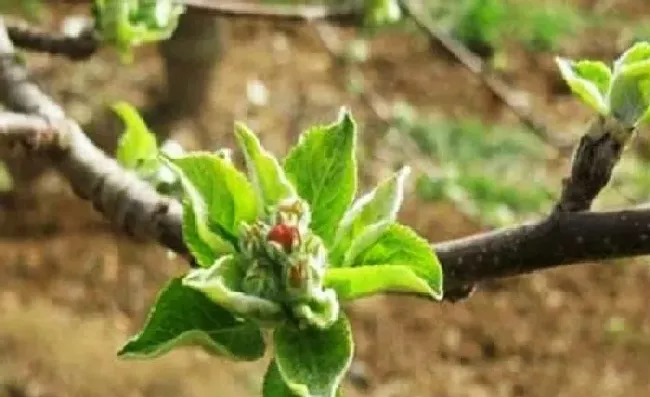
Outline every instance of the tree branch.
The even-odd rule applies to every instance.
[[[179,202],[160,195],[151,187],[110,159],[87,138],[76,123],[66,119],[61,108],[57,105],[34,84],[28,81],[25,67],[16,61],[12,44],[0,18],[0,99],[15,111],[30,114],[21,116],[10,113],[0,114],[0,146],[8,146],[17,141],[32,142],[50,142],[42,145],[25,145],[25,150],[34,154],[43,153],[49,158],[80,197],[89,201],[110,220],[132,235],[153,237],[162,245],[192,260],[182,238],[182,209]],[[650,208],[616,212],[596,213],[557,211],[547,219],[455,240],[433,244],[445,273],[445,295],[449,301],[462,296],[469,285],[490,279],[520,275],[557,266],[600,260],[650,254]],[[574,167],[572,177],[576,184],[584,183],[585,179],[576,177],[575,170],[582,167]],[[603,123],[602,130],[613,136],[616,130]],[[618,157],[609,157],[615,161],[600,163],[613,167]],[[585,156],[594,161],[600,161],[601,156]],[[40,137],[41,134],[58,137],[50,140]]]
[[[446,284],[445,288],[451,291],[464,285],[492,279],[520,275],[558,266],[582,263],[589,261],[622,258],[650,254],[650,209],[598,213],[588,212],[561,213],[539,222],[526,224],[452,241],[435,244],[435,248],[439,258],[443,264]]]
[[[62,55],[74,60],[84,60],[90,57],[97,51],[99,44],[91,28],[82,29],[76,36],[44,31],[28,24],[23,21],[7,24],[7,31],[10,38],[16,47],[31,51],[49,53],[55,55]]]
[[[635,131],[635,127],[627,127],[612,117],[598,116],[590,125],[586,134],[582,136],[572,158],[571,175],[563,180],[563,186],[561,196],[553,212],[574,212],[588,210],[591,206],[593,201],[604,187],[609,183],[614,167],[619,161],[626,144]]]
[[[88,200],[111,221],[133,236],[155,238],[164,246],[183,254],[188,253],[182,241],[181,220],[182,209],[179,202],[160,195],[149,185],[130,172],[126,171],[94,145],[75,122],[66,118],[62,108],[56,104],[33,83],[28,80],[25,66],[17,61],[13,45],[8,36],[4,21],[0,18],[0,99],[13,111],[34,115],[20,119],[8,116],[5,121],[7,126],[11,125],[11,134],[5,132],[6,139],[0,139],[0,143],[14,146],[16,142],[29,142],[41,132],[53,133],[45,125],[58,129],[54,142],[59,142],[58,146],[47,146],[46,155],[69,183],[77,195]],[[29,154],[38,154],[44,147],[36,145],[23,145]],[[26,135],[22,141],[15,137],[20,130]]]
[[[209,0],[181,0],[186,6],[198,9],[211,14],[220,16],[273,19],[281,19],[290,21],[307,22],[315,20],[323,20],[335,22],[339,25],[348,25],[357,26],[363,17],[363,10],[357,5],[335,7],[320,5],[297,5],[263,4],[248,2],[229,2]]]

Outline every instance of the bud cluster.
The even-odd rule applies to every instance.
[[[309,209],[305,202],[299,199],[292,199],[281,203],[268,211],[268,217],[251,225],[243,225],[240,237],[240,249],[246,260],[247,266],[241,288],[245,293],[277,302],[287,307],[299,322],[325,327],[334,322],[338,317],[338,302],[334,290],[324,290],[322,285],[327,263],[327,251],[319,237],[313,234],[309,228],[310,218]]]

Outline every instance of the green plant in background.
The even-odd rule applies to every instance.
[[[183,239],[200,267],[168,283],[159,294],[142,331],[131,339],[119,352],[122,357],[153,358],[181,345],[200,345],[215,354],[235,360],[255,360],[261,358],[266,349],[262,331],[272,332],[274,357],[264,378],[263,395],[270,397],[293,396],[335,396],[354,353],[350,326],[340,304],[382,292],[411,292],[436,301],[442,298],[442,270],[434,252],[428,243],[407,226],[396,223],[397,214],[403,198],[403,184],[409,173],[409,168],[403,168],[371,191],[357,198],[356,124],[348,112],[343,111],[337,122],[307,129],[282,163],[262,147],[256,135],[240,122],[235,127],[237,142],[245,156],[248,178],[237,169],[230,158],[219,153],[197,152],[171,157],[163,154],[158,157],[179,175],[183,189]],[[152,140],[141,134],[136,138],[132,131],[129,151],[154,152]],[[126,142],[117,156],[127,152]]]
[[[3,12],[18,12],[24,16],[30,19],[35,20],[40,16],[43,10],[43,5],[41,0],[23,0],[19,1],[15,0],[0,0],[0,10]]]
[[[400,133],[409,135],[415,142],[419,150],[438,164],[438,169],[430,169],[418,179],[417,190],[420,197],[430,200],[446,200],[455,204],[460,211],[488,225],[498,226],[514,222],[517,218],[539,213],[552,199],[551,188],[545,174],[545,157],[542,146],[535,137],[523,131],[502,127],[487,127],[478,120],[454,120],[419,117],[412,108],[403,103],[397,103],[394,109],[395,126]]]
[[[546,3],[541,6],[519,5],[514,11],[517,13],[512,17],[518,17],[521,21],[514,32],[517,37],[520,37],[525,46],[534,51],[553,51],[557,50],[561,40],[570,35],[574,34],[586,25],[586,18],[573,7],[565,3]]]
[[[462,41],[473,51],[481,55],[486,56],[492,55],[494,48],[500,48],[504,37],[504,26],[513,21],[508,21],[508,13],[507,5],[501,0],[467,0],[462,2],[460,14],[458,16],[452,31],[457,38]]]
[[[178,20],[184,9],[183,5],[174,0],[94,0],[92,11],[95,19],[95,30],[100,39],[107,44],[114,46],[124,62],[132,61],[132,48],[145,43],[163,40],[169,38],[177,26]]]
[[[507,0],[465,0],[457,2],[432,2],[430,6],[430,13],[437,21],[470,49],[480,55],[486,57],[498,56],[506,41],[513,41],[522,43],[531,50],[540,51],[555,50],[563,38],[575,33],[585,25],[586,17],[574,7],[561,2],[525,3]]]

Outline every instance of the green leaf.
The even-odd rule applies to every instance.
[[[580,77],[594,83],[603,97],[606,97],[608,91],[611,83],[612,73],[610,69],[607,65],[599,61],[583,60],[574,63],[573,66],[575,73]]]
[[[203,220],[210,232],[219,236],[225,240],[234,242],[239,232],[239,228],[242,222],[252,223],[257,217],[257,200],[252,186],[245,176],[240,172],[228,161],[215,154],[207,153],[195,153],[168,160],[177,168],[185,191],[195,213],[195,220]],[[205,243],[204,234],[198,233]],[[197,210],[204,213],[198,215]],[[198,227],[201,222],[197,222]]]
[[[288,180],[283,170],[280,166],[276,158],[262,147],[260,142],[253,132],[248,129],[243,123],[235,123],[235,130],[239,145],[244,153],[249,174],[258,195],[259,202],[267,206],[272,206],[276,205],[281,201],[296,195],[295,190]],[[265,209],[260,206],[262,212]]]
[[[396,219],[399,208],[403,200],[404,183],[410,172],[410,167],[405,167],[381,183],[377,187],[353,203],[352,207],[345,213],[339,225],[330,258],[332,266],[350,266],[358,253],[374,243],[388,226]]]
[[[640,62],[650,60],[650,42],[637,42],[631,47],[622,54],[614,63],[614,74],[618,74],[621,70],[623,68],[632,64]]]
[[[380,26],[386,24],[390,24],[399,21],[402,15],[401,8],[397,0],[368,0],[365,2],[366,12],[366,21],[372,26]]]
[[[219,256],[233,251],[234,247],[217,234],[211,232],[207,226],[206,222],[196,223],[197,213],[203,219],[207,218],[207,215],[200,215],[205,213],[204,209],[197,211],[198,208],[204,208],[205,204],[195,204],[193,207],[190,199],[183,200],[182,229],[183,240],[192,255],[200,266],[205,267],[210,267]],[[186,187],[185,191],[187,195],[188,190]],[[201,201],[199,197],[196,201]]]
[[[366,266],[393,265],[405,266],[412,270],[416,275],[424,280],[433,292],[432,296],[438,300],[442,298],[443,290],[443,276],[442,267],[431,245],[408,226],[392,223],[375,243],[357,256],[351,266],[355,267]]]
[[[297,188],[298,194],[310,204],[312,217],[311,228],[323,241],[329,249],[339,221],[352,201],[357,189],[357,165],[355,156],[356,146],[356,124],[349,113],[345,110],[337,122],[328,126],[321,126],[312,128],[302,135],[297,145],[290,152],[285,161],[284,167],[289,178]]]
[[[276,362],[273,359],[269,364],[263,380],[263,397],[300,397],[300,395],[293,392],[286,384],[280,373]]]
[[[176,4],[174,0],[141,1],[137,0],[93,0],[92,13],[95,19],[95,28],[100,38],[105,42],[116,47],[123,61],[128,62],[132,60],[131,47],[140,45],[143,43],[168,39],[176,28],[180,16],[184,11],[184,5]]]
[[[647,88],[650,81],[650,75],[637,75],[630,76],[621,73],[615,77],[610,94],[610,99],[611,112],[614,117],[626,125],[630,126],[634,126],[643,120],[650,105],[650,101]]]
[[[135,108],[125,102],[118,102],[111,107],[125,124],[125,131],[119,138],[116,156],[119,163],[128,169],[135,169],[140,167],[146,163],[153,163],[152,166],[156,168],[151,171],[156,172],[158,163],[157,159],[158,149],[155,135],[151,133]]]
[[[335,290],[340,301],[348,301],[386,292],[413,292],[428,295],[435,299],[439,299],[439,294],[430,287],[425,280],[420,277],[408,265],[376,265],[347,268],[331,268],[327,270],[324,281],[324,286]]]
[[[127,358],[155,358],[176,347],[192,345],[202,347],[211,353],[235,360],[256,360],[263,356],[265,348],[263,337],[260,328],[251,322],[236,318],[226,310],[210,301],[199,292],[183,286],[180,278],[173,278],[160,293],[155,304],[151,310],[142,331],[124,345],[117,355]]]
[[[208,206],[206,199],[196,187],[191,179],[185,176],[183,170],[174,163],[172,159],[161,156],[159,157],[180,179],[184,194],[183,203],[183,217],[182,222],[183,240],[198,263],[204,267],[211,266],[215,259],[221,255],[234,252],[235,248],[233,244],[228,238],[224,236],[224,230],[219,227],[217,223],[211,222]],[[206,174],[205,178],[210,180],[210,174]]]
[[[217,304],[240,316],[266,323],[274,323],[284,319],[284,313],[281,306],[269,300],[240,292],[240,286],[245,275],[243,257],[233,257],[229,255],[220,257],[210,268],[192,269],[182,280],[183,285],[198,291]]]
[[[346,317],[342,314],[334,325],[324,330],[313,328],[300,329],[290,324],[283,325],[277,328],[274,334],[275,350],[275,362],[282,378],[290,390],[297,395],[303,397],[335,397],[344,375],[351,363],[354,349],[350,326]]]
[[[603,72],[599,66],[583,64],[583,68],[582,73],[587,72],[590,77],[596,78],[595,82],[589,79],[591,78],[583,77],[576,68],[576,64],[572,61],[557,57],[556,61],[562,76],[576,96],[589,106],[601,114],[606,115],[610,112],[604,95],[600,89],[602,86],[604,77]]]

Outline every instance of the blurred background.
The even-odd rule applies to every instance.
[[[470,72],[437,41],[408,19],[394,26],[376,29],[331,26],[264,19],[216,17],[203,11],[188,11],[171,41],[138,49],[133,64],[123,65],[113,50],[105,49],[83,63],[40,54],[24,54],[32,77],[74,117],[97,144],[112,154],[122,127],[107,105],[124,100],[138,107],[160,139],[173,138],[189,149],[233,147],[233,121],[243,120],[260,135],[265,146],[282,155],[307,126],[334,121],[341,105],[349,106],[360,127],[360,159],[363,191],[403,163],[414,167],[400,219],[434,242],[544,216],[557,196],[570,156],[564,145],[575,143],[590,117],[590,111],[571,96],[555,67],[554,55],[611,61],[636,40],[650,40],[650,3],[645,0],[420,0],[418,9],[439,30],[475,53],[507,88],[519,109],[527,109],[545,128],[531,131],[486,85],[480,76]],[[155,294],[170,276],[184,272],[185,264],[155,244],[133,241],[111,226],[85,202],[76,198],[55,172],[32,162],[6,162],[0,168],[0,397],[206,396],[241,397],[258,395],[266,361],[234,364],[193,350],[178,350],[152,362],[117,361],[116,350],[142,323]],[[346,396],[555,397],[643,396],[650,391],[650,266],[645,258],[630,260],[566,267],[524,277],[487,283],[466,302],[437,304],[401,297],[380,297],[362,300],[349,307],[358,350],[345,386]],[[612,183],[596,202],[597,209],[627,207],[650,197],[650,145],[642,130],[617,169]],[[74,15],[88,15],[88,6],[47,0],[0,0],[0,12],[57,31]]]

